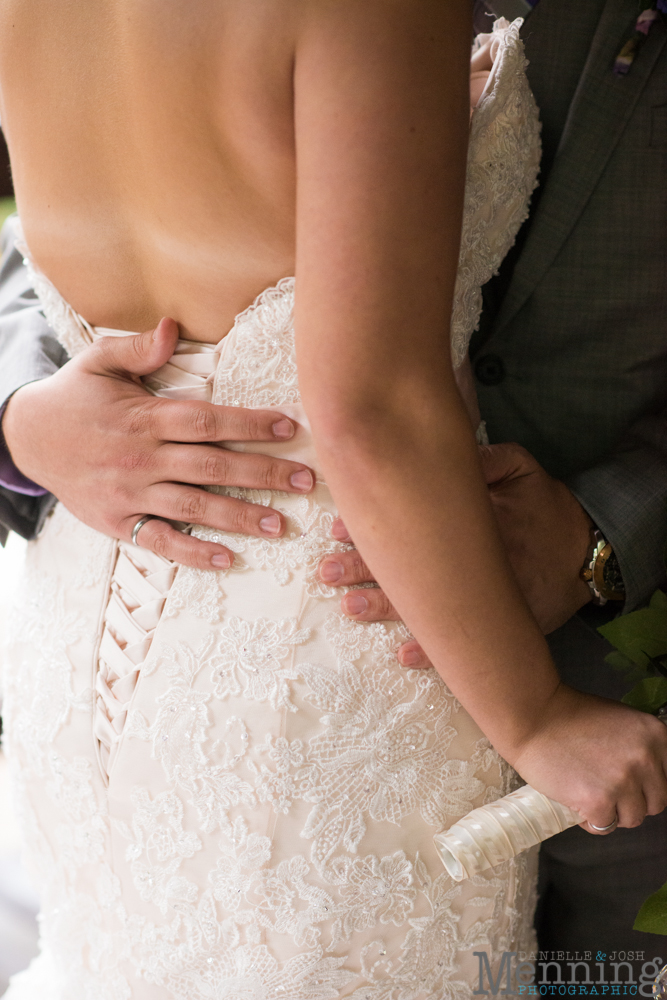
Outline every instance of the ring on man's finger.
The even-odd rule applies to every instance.
[[[132,543],[139,548],[139,543],[137,539],[138,534],[142,527],[149,521],[154,519],[159,520],[164,520],[164,519],[154,515],[143,515],[137,522],[132,530],[131,539]]]
[[[609,832],[617,826],[618,822],[618,816],[616,816],[611,823],[603,827],[599,827],[589,821],[587,822],[591,829],[599,833],[605,833]]]

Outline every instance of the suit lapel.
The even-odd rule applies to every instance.
[[[495,333],[508,323],[527,300],[555,259],[586,205],[623,131],[667,39],[667,30],[663,22],[654,25],[627,77],[616,77],[612,71],[615,58],[623,43],[630,35],[637,12],[636,0],[607,0],[590,51],[581,79],[570,108],[558,152],[495,325]]]

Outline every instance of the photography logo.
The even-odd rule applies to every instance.
[[[493,969],[487,952],[473,952],[479,963],[477,988],[473,992],[473,996],[497,997],[502,996],[528,997],[533,996],[585,996],[592,997],[641,996],[667,999],[667,967],[660,956],[646,961],[644,952],[586,952],[581,953],[557,952],[541,952],[527,956],[505,951],[497,968]]]

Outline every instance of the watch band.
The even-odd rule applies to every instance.
[[[584,564],[580,572],[580,576],[588,585],[591,592],[593,604],[603,606],[609,601],[624,601],[626,596],[619,564],[616,556],[611,545],[597,528],[593,527],[591,531],[591,539]]]

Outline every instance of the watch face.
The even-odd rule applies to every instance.
[[[600,594],[608,600],[621,601],[625,599],[625,590],[619,564],[611,546],[608,542],[599,553],[595,561],[593,572],[593,577],[596,588]]]
[[[624,585],[618,561],[612,552],[612,556],[605,562],[603,570],[603,579],[606,590],[616,593],[623,593],[624,597]]]

